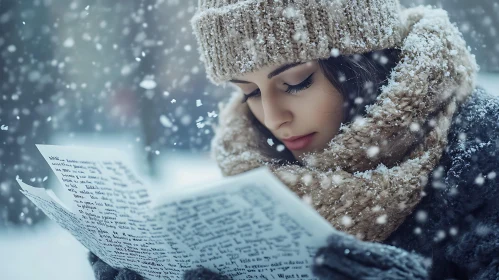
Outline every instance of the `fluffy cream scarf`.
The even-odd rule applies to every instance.
[[[368,107],[365,115],[343,127],[322,152],[306,154],[303,159],[303,166],[295,165],[278,166],[258,148],[257,142],[264,137],[250,122],[250,112],[247,104],[241,104],[241,93],[235,93],[225,106],[220,106],[219,124],[215,128],[215,136],[212,142],[212,155],[218,163],[224,176],[235,175],[265,165],[298,196],[311,198],[311,203],[318,213],[338,229],[354,235],[363,240],[374,241],[384,241],[403,221],[421,199],[430,173],[438,163],[445,147],[452,117],[457,107],[466,100],[472,91],[478,67],[457,28],[451,24],[445,11],[428,7],[418,7],[403,10],[404,33],[397,47],[401,49],[401,59],[390,75],[388,84],[382,88],[376,102]]]

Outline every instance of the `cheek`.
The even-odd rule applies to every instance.
[[[311,110],[307,114],[311,114],[312,118],[317,124],[324,125],[328,127],[334,127],[338,126],[343,120],[343,99],[339,92],[338,93],[334,87],[324,87],[320,89],[317,89],[315,93],[310,95],[315,97],[310,99],[310,106],[306,106]]]
[[[264,118],[263,109],[261,105],[262,104],[250,104],[248,101],[248,106],[253,115],[255,116],[258,121],[263,124],[264,122]]]

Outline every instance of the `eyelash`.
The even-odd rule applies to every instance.
[[[302,82],[296,85],[288,85],[288,89],[285,91],[290,94],[294,94],[300,91],[304,90],[308,88],[312,85],[313,81],[312,77],[315,72],[309,76]],[[259,96],[260,94],[260,90],[258,89],[248,94],[242,94],[244,95],[243,99],[241,103],[245,103],[248,99]]]

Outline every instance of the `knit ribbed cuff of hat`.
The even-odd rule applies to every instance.
[[[392,47],[399,44],[402,36],[399,0],[243,0],[200,0],[198,10],[191,22],[198,44],[200,59],[204,62],[208,78],[216,85],[222,84],[237,75],[253,71],[265,66],[327,58],[332,55],[362,53]]]

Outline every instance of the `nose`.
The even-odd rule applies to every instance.
[[[283,124],[291,121],[292,117],[292,113],[286,101],[281,98],[278,94],[261,94],[262,98],[262,102],[264,117],[264,125],[271,131],[275,131],[280,128]]]

